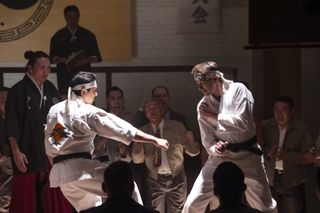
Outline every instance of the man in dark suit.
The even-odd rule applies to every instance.
[[[129,163],[121,161],[116,161],[106,168],[104,175],[104,181],[102,184],[103,189],[106,193],[108,197],[106,201],[100,206],[94,207],[80,212],[83,213],[106,213],[104,212],[113,213],[158,213],[158,211],[152,210],[145,207],[141,205],[134,201],[131,197],[134,189],[134,185],[132,171]]]

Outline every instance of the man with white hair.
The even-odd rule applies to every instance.
[[[164,139],[160,139],[145,133],[137,129],[127,122],[114,115],[92,105],[97,95],[97,88],[96,77],[93,73],[85,72],[80,72],[71,79],[68,94],[68,99],[51,107],[47,119],[47,125],[45,131],[45,137],[46,153],[53,162],[53,166],[50,175],[50,183],[51,187],[60,187],[64,195],[74,207],[78,211],[90,208],[101,204],[101,196],[106,196],[101,187],[101,183],[103,179],[103,172],[107,165],[91,158],[94,147],[93,141],[96,134],[119,141],[128,145],[132,141],[136,142],[151,143],[162,148],[168,148],[168,142]],[[141,199],[136,186],[135,194],[136,200],[141,203]]]
[[[188,197],[182,213],[203,213],[211,199],[217,199],[213,193],[213,187],[212,175],[219,164],[226,161],[230,161],[236,164],[243,170],[245,177],[245,182],[248,188],[245,193],[247,201],[250,206],[264,212],[273,212],[276,206],[276,202],[272,199],[263,163],[262,152],[257,143],[255,129],[253,112],[254,100],[252,94],[242,83],[238,83],[225,79],[222,72],[219,71],[218,65],[214,62],[209,61],[195,65],[192,71],[196,83],[204,96],[197,106],[199,124],[202,142],[209,156],[198,177]]]

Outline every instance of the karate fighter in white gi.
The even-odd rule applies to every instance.
[[[243,170],[247,187],[245,193],[248,204],[252,207],[264,212],[275,212],[276,202],[272,199],[267,178],[263,164],[262,152],[256,141],[255,133],[255,126],[253,114],[254,100],[250,91],[241,83],[236,83],[224,78],[223,73],[219,71],[218,65],[214,62],[209,61],[195,65],[192,71],[196,83],[204,96],[200,101],[197,107],[199,124],[202,143],[206,150],[209,156],[193,186],[185,204],[183,209],[183,213],[204,213],[209,202],[213,199],[217,199],[213,193],[213,173],[219,164],[226,161],[230,161],[236,164]]]
[[[97,95],[97,88],[96,77],[93,73],[85,72],[80,72],[71,79],[68,95],[68,99],[53,106],[52,107],[47,117],[47,125],[45,129],[45,137],[46,153],[53,162],[53,166],[50,173],[50,183],[51,187],[60,187],[64,195],[73,206],[78,211],[93,207],[101,204],[101,196],[106,196],[101,187],[103,180],[103,172],[107,165],[91,158],[94,147],[93,140],[96,134],[119,141],[127,145],[132,141],[136,142],[151,143],[159,147],[168,149],[168,142],[164,139],[160,139],[145,133],[137,129],[127,122],[92,105]],[[142,203],[137,186],[133,195],[136,201]]]

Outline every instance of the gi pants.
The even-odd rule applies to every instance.
[[[74,181],[61,185],[60,188],[64,195],[77,211],[85,210],[92,207],[102,205],[102,198],[106,198],[106,193],[102,189],[103,176],[98,176],[96,177],[89,178],[87,179]],[[135,184],[133,195],[133,199],[138,203],[143,204],[137,185]]]
[[[197,179],[196,180],[190,193],[188,196],[182,212],[185,213],[204,213],[210,201],[213,199],[217,200],[218,199],[213,193],[213,174],[215,170],[219,164],[226,161],[230,161],[236,164],[243,170],[245,178],[245,182],[247,185],[247,190],[245,191],[246,199],[250,206],[264,212],[276,212],[276,202],[272,199],[270,190],[263,165],[262,157],[255,154],[249,152],[245,153],[243,152],[239,158],[235,157],[215,156],[210,156],[203,167]]]

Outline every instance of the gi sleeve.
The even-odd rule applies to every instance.
[[[244,85],[243,85],[235,90],[234,96],[228,101],[232,101],[232,109],[223,110],[218,114],[217,118],[218,124],[217,129],[221,131],[234,132],[244,132],[248,130],[254,122],[253,117],[253,113],[254,101],[250,91],[247,90]]]
[[[96,113],[95,112],[93,116],[88,119],[88,124],[97,134],[107,138],[110,138],[123,143],[127,145],[129,145],[136,134],[137,133],[137,129],[131,125],[131,124],[120,118],[110,113],[104,112],[105,111],[100,111]]]
[[[202,101],[200,101],[197,107],[198,115],[198,120],[200,131],[201,138],[202,144],[206,150],[209,155],[215,155],[215,145],[217,141],[214,135],[214,130],[216,127],[216,122],[212,119],[204,116],[200,116],[199,110],[199,106],[200,106]]]

